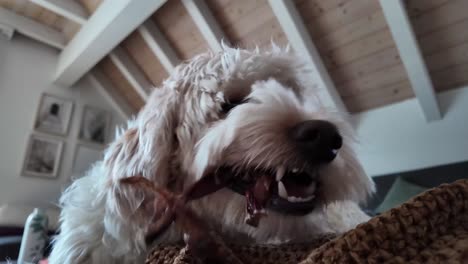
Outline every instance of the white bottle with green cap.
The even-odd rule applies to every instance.
[[[47,215],[43,209],[35,208],[33,212],[29,215],[26,221],[23,234],[20,250],[17,263],[22,264],[38,263],[42,259],[47,240],[48,219]]]

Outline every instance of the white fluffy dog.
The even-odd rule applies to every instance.
[[[145,237],[156,213],[145,201],[147,195],[144,191],[121,185],[119,180],[128,176],[140,175],[177,193],[206,175],[229,174],[229,186],[189,204],[192,209],[224,238],[243,242],[272,243],[309,240],[320,234],[331,232],[343,232],[368,219],[355,203],[364,201],[374,188],[372,181],[367,177],[352,150],[352,129],[337,111],[324,108],[317,97],[307,64],[287,51],[274,47],[268,51],[232,49],[225,47],[223,51],[215,54],[203,54],[178,67],[160,87],[155,89],[143,110],[138,115],[107,149],[104,160],[94,165],[86,176],[75,181],[62,196],[61,228],[50,257],[51,264],[78,263],[143,263],[147,247]],[[247,201],[253,184],[261,177],[266,177],[270,194],[265,206],[268,216],[262,218],[257,228],[244,223],[247,217],[246,206],[254,206],[256,210],[263,210],[263,206]],[[158,241],[171,242],[182,240],[182,231],[173,226],[160,237]]]

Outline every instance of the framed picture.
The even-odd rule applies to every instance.
[[[66,99],[47,94],[43,94],[41,97],[36,117],[34,126],[35,130],[48,133],[59,135],[66,135],[68,131],[73,109],[73,101]]]
[[[78,144],[76,148],[73,165],[72,170],[72,174],[71,172],[72,177],[77,178],[82,177],[90,168],[95,162],[103,159],[104,152],[103,148],[92,147],[82,144]]]
[[[32,134],[29,138],[23,165],[22,174],[28,176],[32,176],[52,178],[58,177],[57,176],[60,164],[61,157],[63,149],[63,141],[56,139]]]
[[[83,110],[79,132],[79,139],[85,142],[97,144],[103,144],[107,142],[108,132],[110,128],[111,116],[109,112],[105,110],[87,105],[85,105]]]

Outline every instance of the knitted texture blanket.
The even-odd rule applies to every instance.
[[[252,245],[226,244],[221,241],[215,241],[226,255],[226,260],[222,263],[242,263],[246,264],[275,263],[299,263],[303,264],[316,263],[468,263],[468,180],[460,180],[450,184],[445,184],[417,196],[407,202],[376,217],[337,237],[331,235],[322,237],[305,244],[264,245],[256,244]],[[146,264],[180,264],[203,263],[193,256],[181,245],[159,245],[150,252],[147,258]]]

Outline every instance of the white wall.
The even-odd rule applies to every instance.
[[[415,170],[464,161],[468,161],[468,87],[457,89],[438,94],[439,104],[443,115],[442,120],[427,122],[416,99],[409,100],[362,113],[354,116],[360,143],[358,150],[358,155],[367,173],[372,176]]]
[[[94,105],[112,111],[113,127],[124,122],[99,93],[95,91],[91,84],[81,81],[73,87],[69,88],[57,86],[52,83],[52,75],[56,65],[58,56],[57,51],[39,43],[17,35],[10,41],[0,39],[0,122],[1,126],[0,149],[0,204],[6,203],[27,204],[41,206],[56,202],[59,195],[69,179],[73,163],[73,158],[77,141],[78,128],[83,104]],[[75,104],[68,134],[65,139],[65,143],[58,177],[54,179],[46,179],[21,176],[20,174],[27,141],[33,130],[33,123],[40,96],[44,92],[73,100]]]

